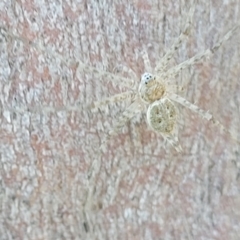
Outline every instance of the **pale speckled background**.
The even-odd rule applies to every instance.
[[[179,154],[158,135],[152,132],[146,124],[144,114],[127,124],[122,133],[110,140],[106,153],[100,156],[98,148],[116,116],[125,108],[121,104],[111,106],[108,111],[90,112],[86,106],[94,100],[120,92],[124,88],[112,86],[109,82],[110,74],[101,77],[93,71],[86,71],[88,65],[122,76],[115,68],[123,64],[133,69],[139,77],[144,71],[140,52],[146,48],[154,65],[179,34],[189,8],[188,1],[156,1],[64,0],[60,1],[0,0],[0,27],[8,31],[8,36],[1,34],[0,51],[0,99],[1,103],[0,138],[0,239],[185,239],[240,239],[240,164],[239,145],[214,126],[188,110],[180,107],[181,118],[179,130],[179,136],[184,152]],[[182,96],[214,114],[225,126],[235,132],[239,139],[240,67],[240,29],[216,54],[207,61],[183,71],[175,81],[186,86]],[[191,35],[175,55],[171,64],[178,63],[211,46],[240,21],[240,4],[239,0],[205,1],[198,0]],[[88,181],[87,172],[93,161],[102,162],[101,170],[92,181]],[[82,71],[76,71],[79,61],[85,64]],[[89,190],[94,186],[94,193],[91,199],[87,198]],[[25,38],[24,43],[9,35]],[[28,44],[26,40],[34,41],[39,47]]]

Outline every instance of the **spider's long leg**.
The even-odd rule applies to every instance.
[[[129,88],[131,87],[132,88],[136,88],[138,84],[138,81],[135,80],[138,80],[138,77],[136,73],[130,68],[126,66],[121,64],[121,65],[118,66],[114,68],[113,73],[117,72],[126,73],[128,77],[123,79],[126,79],[124,80],[128,79],[128,87],[126,84],[125,86]],[[128,78],[129,77],[131,78]]]
[[[197,63],[202,61],[203,59],[208,57],[215,53],[222,45],[223,43],[231,38],[240,25],[237,25],[232,29],[214,46],[213,47],[208,49],[203,52],[198,54],[191,58],[172,68],[167,71],[166,75],[170,78],[174,77],[182,70]]]
[[[169,134],[171,135],[163,134],[162,133],[163,138],[167,140],[175,149],[176,151],[180,153],[180,152],[184,151],[183,150],[179,142],[178,136],[177,135]]]
[[[207,119],[207,120],[212,122],[215,125],[219,127],[221,131],[223,131],[230,136],[235,141],[240,144],[240,142],[235,135],[228,130],[218,121],[214,118],[212,114],[201,109],[197,106],[194,104],[193,104],[180,96],[175,94],[172,94],[168,97],[172,100],[176,102],[177,102],[185,107],[190,109],[192,111],[198,114],[203,118]]]
[[[106,98],[100,101],[94,101],[90,106],[89,105],[90,109],[95,110],[101,108],[101,107],[109,104],[114,103],[121,101],[123,101],[130,98],[133,99],[135,95],[134,94],[132,91],[127,91],[122,93],[116,94],[114,96]]]
[[[29,111],[29,112],[36,113],[53,113],[65,111],[69,112],[73,111],[74,112],[81,112],[81,111],[90,109],[94,111],[104,106],[109,104],[118,102],[123,101],[127,99],[132,99],[136,96],[135,95],[132,91],[125,91],[127,92],[120,93],[115,95],[111,97],[106,98],[100,101],[95,101],[89,105],[87,106],[74,105],[54,106],[39,105],[31,106],[18,106],[12,107],[6,106],[0,109],[9,111],[13,113],[22,113],[22,114]]]
[[[114,86],[119,86],[123,87],[132,88],[134,85],[134,79],[127,78],[115,75],[115,74],[102,70],[96,68],[88,65],[79,61],[78,60],[77,74],[80,76],[82,72],[85,72],[93,74],[98,77],[100,81],[112,82]]]
[[[133,79],[125,78],[103,70],[98,69],[82,62],[79,59],[77,62],[77,75],[79,75],[79,77],[82,72],[85,72],[93,74],[99,78],[99,81],[111,81],[114,85],[131,88],[132,87],[134,83]],[[26,38],[21,36],[21,37],[11,33],[4,28],[4,27],[0,26],[0,33],[4,35],[17,41],[19,41],[26,45],[26,46],[35,48],[36,50],[41,52],[44,54],[49,54],[53,57],[61,60],[62,63],[68,67],[72,65],[71,61],[66,61],[66,59],[60,54],[47,47],[43,47],[41,43],[39,42],[33,42]]]
[[[142,57],[144,62],[145,71],[149,73],[152,73],[152,69],[148,54],[145,48],[142,53]]]
[[[35,105],[33,106],[15,106],[13,107],[7,106],[2,107],[4,108],[0,108],[1,111],[5,111],[4,110],[8,111],[12,113],[18,113],[23,114],[27,112],[36,113],[47,113],[66,112],[80,112],[86,109],[87,108],[77,105],[73,105],[55,106],[39,105]]]
[[[122,114],[116,121],[116,123],[111,130],[110,130],[105,138],[102,143],[100,147],[101,150],[103,150],[106,145],[106,144],[111,137],[115,134],[119,132],[128,121],[142,111],[143,107],[140,102],[139,99],[136,99]]]
[[[168,87],[169,91],[171,91],[171,93],[180,93],[184,92],[185,87],[183,86],[182,86],[175,84],[169,84]]]
[[[115,73],[117,71],[119,72],[120,71],[128,74],[131,78],[132,79],[136,79],[138,78],[136,73],[130,68],[126,66],[121,64],[114,68],[113,72]]]
[[[176,94],[172,94],[172,92],[170,96],[169,94],[169,98],[174,101],[180,104],[198,114],[202,117],[208,120],[208,121],[211,120],[212,116],[209,112],[205,112],[205,111],[201,109],[197,106],[188,101],[184,98]]]
[[[162,73],[167,70],[166,69],[170,60],[176,51],[181,45],[184,39],[188,37],[190,31],[191,23],[192,25],[192,20],[195,9],[195,0],[193,0],[191,4],[191,6],[187,19],[185,26],[183,30],[179,36],[175,41],[168,51],[166,53],[160,60],[157,64],[155,68],[155,72],[158,73]]]

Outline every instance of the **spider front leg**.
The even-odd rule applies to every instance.
[[[103,82],[103,81],[110,82],[115,86],[117,86],[131,88],[134,86],[134,80],[130,78],[127,78],[116,75],[110,72],[104,71],[88,65],[78,60],[77,67],[77,73],[76,73],[79,79],[81,79],[81,73],[84,72],[89,73],[94,75]]]
[[[175,41],[173,44],[163,57],[158,63],[155,68],[155,72],[159,74],[161,74],[166,71],[168,65],[170,60],[181,45],[185,38],[186,39],[189,35],[192,22],[193,15],[195,10],[195,1],[193,0],[191,4],[192,5],[189,12],[185,26],[183,30],[179,36]]]
[[[133,80],[139,79],[137,78],[137,74],[130,68],[126,66],[121,64],[121,65],[116,66],[113,71],[114,73],[116,72],[120,72],[125,73]]]
[[[172,100],[179,103],[180,104],[185,107],[196,113],[202,117],[203,118],[207,119],[207,120],[212,122],[213,124],[217,126],[223,131],[227,134],[235,141],[240,144],[240,141],[228,130],[218,121],[215,119],[213,115],[208,112],[206,112],[194,104],[193,104],[180,96],[175,94],[172,94],[168,97]]]
[[[202,61],[203,59],[208,57],[212,55],[221,47],[223,43],[231,38],[240,25],[237,25],[231,30],[217,43],[213,47],[208,49],[201,53],[200,53],[189,59],[170,69],[166,72],[166,76],[168,76],[168,78],[172,78],[176,76],[182,70],[186,68]]]
[[[144,63],[145,71],[151,73],[152,72],[152,68],[148,54],[145,48],[143,52],[142,51],[142,56]]]
[[[120,94],[115,94],[115,95],[104,99],[99,101],[94,101],[89,107],[92,111],[99,109],[103,106],[118,102],[121,102],[127,99],[134,99],[136,95],[133,91],[125,91],[127,92],[118,93]]]
[[[127,74],[128,78],[129,76],[131,80],[131,85],[128,86],[128,88],[130,88],[135,89],[137,85],[137,82],[138,78],[136,73],[130,68],[126,66],[121,64],[114,68],[113,73],[118,72],[124,73]]]
[[[52,57],[56,59],[60,59],[63,64],[68,67],[71,65],[75,65],[76,63],[77,67],[76,74],[79,79],[81,79],[81,76],[82,72],[85,72],[96,75],[100,81],[110,81],[115,85],[125,87],[131,87],[135,84],[134,83],[133,79],[121,77],[114,74],[94,67],[84,63],[80,60],[74,61],[76,60],[66,60],[66,58],[57,52],[48,47],[44,47],[42,43],[40,41],[36,42],[31,41],[25,37],[21,36],[18,36],[12,33],[5,28],[0,26],[0,32],[2,35],[7,37],[16,41],[20,41],[21,42],[30,48],[31,47],[42,53],[47,55],[48,54]]]

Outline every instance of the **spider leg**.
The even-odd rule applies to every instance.
[[[180,93],[184,92],[185,87],[175,84],[170,84],[169,83],[168,88],[171,93]]]
[[[102,143],[100,147],[100,148],[103,152],[104,147],[105,149],[106,144],[112,136],[118,133],[128,121],[136,115],[142,112],[143,108],[143,106],[140,100],[141,99],[136,99],[122,114],[116,121],[116,123],[113,127],[108,133]]]
[[[240,25],[237,25],[232,29],[217,43],[211,48],[208,49],[201,53],[200,53],[189,59],[170,69],[166,74],[169,78],[175,77],[180,71],[188,67],[196,64],[197,63],[202,61],[203,59],[208,57],[215,53],[222,45],[223,43],[231,38]]]
[[[122,77],[106,71],[98,69],[82,62],[79,59],[77,62],[77,69],[76,73],[78,78],[81,79],[81,72],[85,72],[93,74],[98,77],[100,81],[110,81],[118,86],[127,87],[129,88],[133,86],[134,82],[132,79]],[[60,59],[62,63],[68,67],[70,66],[68,65],[73,65],[73,62],[69,61],[65,61],[67,60],[60,54],[55,51],[54,52],[51,48],[45,47],[39,42],[33,42],[26,38],[21,36],[21,37],[11,33],[11,32],[7,31],[5,27],[0,26],[0,33],[4,36],[11,38],[17,41],[19,41],[23,43],[28,47],[32,47],[44,54],[49,54],[53,57],[57,59]]]
[[[136,88],[138,84],[138,81],[136,81],[138,78],[137,74],[130,68],[126,66],[121,64],[121,65],[118,66],[114,68],[113,73],[120,72],[126,73],[130,78],[126,78],[129,79],[128,83],[128,87],[126,84],[126,87],[131,88],[129,87],[134,88]],[[131,78],[131,82],[130,80]]]
[[[103,106],[113,103],[119,102],[120,101],[124,101],[125,99],[129,99],[129,98],[133,99],[135,96],[133,92],[131,91],[125,91],[127,92],[118,93],[120,94],[115,94],[115,95],[104,99],[100,101],[94,101],[90,106],[89,105],[90,109],[94,110],[99,109]]]
[[[142,53],[142,57],[144,62],[144,65],[146,72],[151,73],[152,71],[152,69],[148,54],[145,48]]]
[[[112,82],[114,86],[119,86],[123,87],[132,88],[134,85],[134,80],[132,79],[119,76],[116,75],[112,73],[102,70],[96,68],[83,63],[79,60],[77,64],[77,75],[79,79],[80,77],[82,72],[86,72],[92,74],[93,74],[101,80],[99,81],[103,81]]]
[[[126,66],[121,64],[121,65],[118,66],[114,68],[113,72],[116,73],[114,72],[119,72],[119,71],[127,73],[131,78],[132,79],[138,79],[138,78],[135,72],[130,68]]]
[[[184,39],[188,37],[190,31],[191,23],[192,25],[192,20],[195,9],[195,0],[193,0],[191,4],[191,6],[187,19],[185,26],[183,30],[170,48],[166,53],[160,60],[157,64],[155,68],[155,72],[160,73],[162,73],[167,70],[166,69],[170,60],[176,51],[181,45]]]
[[[132,118],[138,113],[139,113],[143,110],[143,106],[139,98],[137,98],[123,113],[117,121],[115,125],[109,132],[103,140],[100,146],[99,150],[99,154],[97,156],[100,158],[96,158],[92,163],[88,171],[89,186],[89,190],[87,195],[86,204],[86,208],[90,208],[92,203],[92,198],[94,194],[94,189],[96,180],[101,169],[102,162],[102,158],[101,157],[104,152],[104,150],[109,139],[123,127],[127,121],[128,121]]]
[[[184,106],[184,107],[188,108],[192,111],[198,114],[202,117],[208,120],[208,121],[211,120],[212,116],[210,113],[206,112],[205,111],[201,109],[197,106],[188,101],[184,98],[176,94],[171,93],[171,95],[169,95],[169,98],[174,101]]]
[[[204,111],[194,104],[193,104],[182,97],[178,95],[174,94],[172,94],[168,97],[172,100],[179,103],[180,104],[201,116],[201,117],[206,119],[211,122],[215,125],[219,127],[221,131],[225,132],[228,135],[235,141],[240,144],[240,141],[235,137],[233,133],[232,133],[223,126],[220,122],[215,119],[213,115],[208,112]]]
[[[174,147],[177,152],[183,152],[183,150],[179,142],[179,140],[177,134],[162,134],[163,138],[167,141]]]

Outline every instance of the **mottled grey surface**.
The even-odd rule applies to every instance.
[[[103,138],[111,127],[115,118],[130,103],[114,105],[92,114],[88,106],[92,102],[125,90],[117,76],[126,76],[118,70],[122,64],[133,69],[139,78],[144,71],[141,50],[147,49],[153,66],[177,37],[183,27],[190,6],[183,1],[169,1],[161,0],[149,2],[142,0],[129,1],[91,0],[34,1],[28,0],[0,0],[0,102],[1,106],[0,131],[0,239],[192,239],[240,239],[240,169],[239,144],[232,140],[217,127],[188,110],[179,106],[180,117],[179,138],[184,152],[179,154],[158,135],[151,131],[146,123],[144,114],[127,124],[122,133],[111,139],[104,154],[100,155],[98,149]],[[213,57],[182,72],[173,82],[184,85],[185,90],[181,95],[205,110],[209,110],[225,126],[236,133],[239,140],[240,66],[240,29]],[[192,30],[188,39],[176,53],[170,64],[176,64],[210,47],[235,25],[240,23],[240,2],[236,0],[220,1],[197,1]],[[88,169],[94,161],[102,164],[99,173],[93,173],[93,178],[88,181]]]

